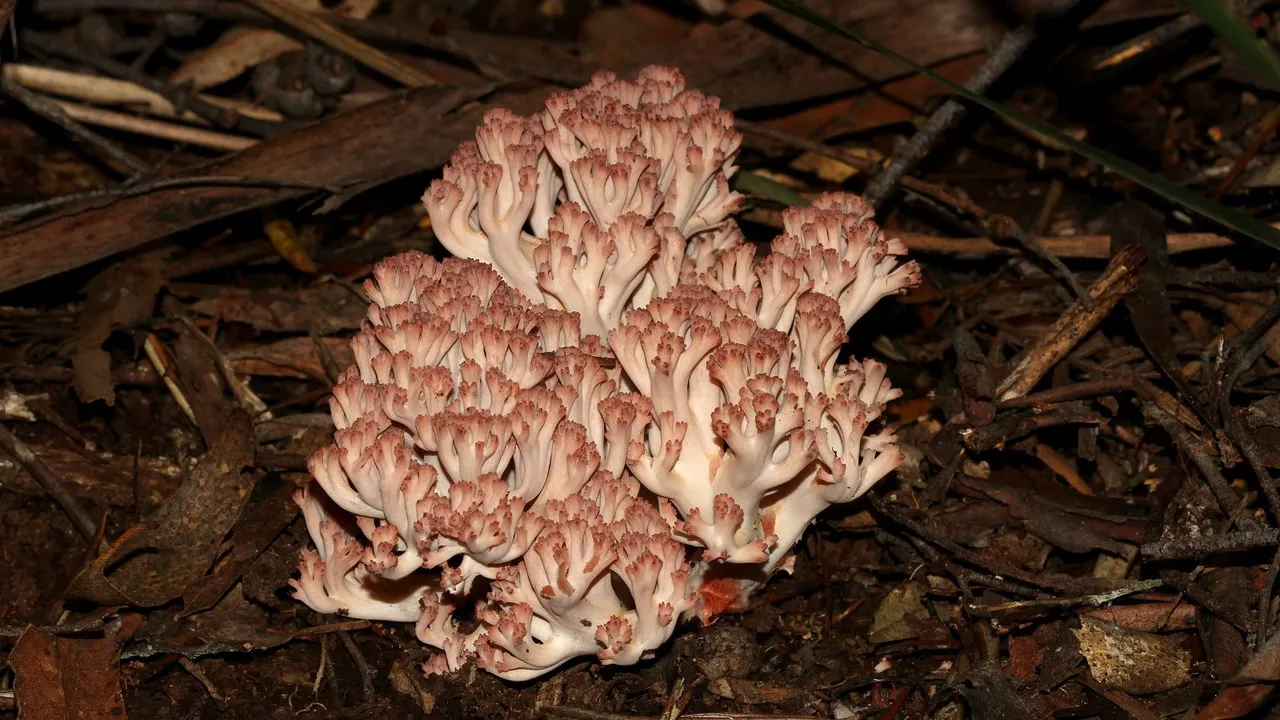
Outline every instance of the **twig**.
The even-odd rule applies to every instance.
[[[1168,42],[1202,25],[1204,20],[1195,13],[1188,12],[1147,32],[1134,37],[1117,46],[1098,55],[1088,64],[1089,70],[1094,71],[1115,67],[1130,61],[1164,45]],[[1254,12],[1272,0],[1247,0],[1241,9],[1247,14]]]
[[[355,664],[360,677],[363,701],[367,704],[372,703],[375,697],[372,681],[375,672],[369,665],[367,661],[348,633],[344,631],[337,631],[337,635]]]
[[[997,410],[1011,410],[1029,408],[1040,408],[1063,402],[1111,394],[1121,391],[1132,390],[1134,385],[1133,378],[1125,377],[1105,378],[1070,384],[1040,392],[997,402]]]
[[[277,0],[244,0],[265,13],[326,45],[349,56],[376,71],[409,87],[432,86],[440,84],[433,76],[412,67],[364,43],[337,29],[325,20]]]
[[[173,377],[172,369],[173,363],[171,356],[153,333],[149,333],[144,343],[144,350],[153,367],[168,389],[181,409],[193,425],[199,425],[193,409]]]
[[[1208,484],[1224,515],[1230,515],[1232,511],[1239,503],[1239,499],[1223,475],[1218,465],[1211,456],[1208,443],[1196,437],[1182,425],[1169,413],[1151,401],[1143,404],[1144,413],[1159,424],[1171,437],[1180,450],[1191,458]],[[1239,519],[1239,525],[1246,530],[1252,531],[1258,528],[1257,522],[1245,513]]]
[[[655,717],[629,714],[624,714],[598,711],[581,708],[558,706],[547,706],[538,708],[539,714],[545,717],[565,718],[569,720],[658,720]]]
[[[45,35],[29,32],[24,37],[25,43],[46,53],[71,59],[116,77],[135,83],[167,100],[176,111],[188,110],[192,113],[219,128],[244,132],[260,137],[267,137],[297,127],[298,123],[287,120],[277,113],[250,105],[251,110],[242,112],[241,108],[228,101],[205,96],[186,88],[177,88],[134,67],[110,57],[82,49],[76,45],[59,41]],[[270,113],[265,118],[261,113]]]
[[[213,642],[197,646],[189,646],[167,643],[153,643],[148,641],[137,644],[122,651],[120,656],[121,660],[152,657],[160,655],[177,655],[192,659],[220,654],[235,654],[252,652],[259,649],[251,644],[241,641]]]
[[[41,633],[51,635],[66,635],[100,631],[104,628],[111,616],[106,617],[92,617],[70,623],[50,625],[24,625],[0,626],[0,637],[19,637],[29,629]]]
[[[138,117],[94,107],[56,99],[53,103],[69,117],[81,122],[152,137],[223,151],[236,152],[252,146],[259,141],[253,138],[239,136]],[[146,172],[152,171],[148,165]]]
[[[1147,543],[1141,545],[1141,553],[1149,559],[1158,560],[1188,558],[1217,553],[1242,551],[1262,547],[1280,545],[1280,529],[1270,528],[1194,537],[1183,537]]]
[[[1075,589],[1075,584],[1070,582],[1033,574],[1004,563],[993,557],[971,551],[913,520],[889,502],[873,494],[868,494],[868,498],[875,509],[927,541],[946,550],[963,562],[981,567],[996,575],[1013,579],[1028,585],[1062,591]]]
[[[1013,238],[1025,249],[1052,266],[1064,280],[1075,295],[1089,304],[1088,296],[1075,277],[1055,253],[1048,249],[1045,242],[1024,230],[1009,217],[991,213],[972,201],[939,185],[905,175],[901,180],[902,186],[944,204],[959,212],[973,217],[992,238]],[[857,157],[831,146],[755,123],[737,120],[736,125],[744,130],[826,156],[873,175],[878,179],[884,174],[880,165],[873,161]],[[989,240],[977,239],[951,241],[944,240],[936,249],[943,252],[963,252],[961,244],[985,243],[981,251],[990,252],[999,246]],[[911,250],[924,249],[913,246],[913,238],[903,236]],[[1110,248],[1101,248],[1102,257],[1107,257]],[[915,236],[922,239],[929,236]]]
[[[493,80],[505,80],[508,74],[523,75],[571,87],[581,85],[589,81],[590,71],[585,65],[570,62],[570,53],[542,58],[527,57],[517,45],[501,56],[485,51],[484,47],[511,45],[508,39],[479,33],[451,30],[446,34],[437,34],[428,30],[429,22],[407,26],[387,22],[329,14],[325,17],[335,28],[380,47],[395,45],[418,48],[445,54],[471,63],[483,74]],[[276,23],[271,17],[241,3],[228,0],[36,0],[32,9],[37,15],[55,12],[124,9],[157,12],[184,12],[218,20],[264,26]],[[574,46],[566,43],[566,51]]]
[[[1088,290],[1094,306],[1088,308],[1078,301],[1068,308],[1058,320],[1052,324],[1046,333],[1029,348],[1015,367],[996,389],[999,400],[1004,401],[1026,394],[1086,335],[1091,332],[1115,306],[1123,296],[1137,286],[1138,276],[1134,271],[1143,258],[1140,253],[1130,248],[1125,248],[1116,254],[1102,275]]]
[[[257,419],[268,420],[272,417],[264,401],[253,392],[235,370],[231,362],[221,351],[213,340],[196,326],[187,315],[178,315],[179,322],[203,344],[212,356],[224,380],[241,407]]]
[[[1074,597],[1046,598],[990,604],[980,604],[966,603],[966,610],[983,617],[988,617],[1009,612],[1034,608],[1065,608],[1083,605],[1094,607],[1100,607],[1121,597],[1154,589],[1163,585],[1163,581],[1157,579],[1143,581],[1107,592]]]
[[[0,447],[14,457],[54,500],[59,504],[69,517],[79,533],[92,544],[97,534],[98,524],[69,492],[59,477],[31,449],[4,426],[0,423]]]
[[[901,233],[900,237],[912,252],[979,255],[998,254],[1007,255],[1017,253],[1017,248],[1001,245],[987,238],[951,238],[913,233]],[[1044,236],[1035,238],[1048,252],[1060,258],[1105,259],[1110,257],[1111,238],[1107,235],[1080,235],[1076,236]],[[1169,254],[1180,254],[1202,250],[1229,247],[1234,244],[1232,240],[1223,236],[1210,233],[1180,233],[1167,235]]]
[[[191,111],[180,111],[168,97],[136,82],[41,66],[6,62],[0,70],[4,78],[35,92],[46,93],[97,105],[125,105],[153,115],[180,119],[188,122],[209,123],[206,119]],[[213,105],[222,104],[224,114],[229,112],[275,124],[281,123],[284,118],[274,111],[234,100],[198,94],[191,97]]]
[[[865,194],[873,206],[879,207],[897,185],[928,153],[942,134],[959,121],[966,113],[965,105],[954,99],[949,99],[931,115],[905,146],[901,148],[882,173],[877,176],[868,187]],[[965,84],[966,89],[981,95],[1022,56],[1037,36],[1038,17],[1004,34],[982,65],[973,74]],[[1053,14],[1059,16],[1068,12],[1079,0],[1066,0],[1053,9]]]
[[[354,631],[366,629],[370,627],[371,623],[366,620],[352,620],[350,621],[340,622],[310,627],[297,630],[291,630],[288,634],[292,637],[302,637],[318,635],[322,635],[345,631]]]
[[[321,637],[320,652],[320,657],[315,679],[312,685],[312,694],[317,696],[324,680],[326,668],[328,663],[328,652],[331,641],[330,636],[326,635]]]
[[[1260,125],[1259,130],[1249,145],[1232,163],[1228,172],[1222,179],[1212,198],[1216,201],[1221,200],[1236,182],[1243,173],[1250,162],[1268,141],[1272,139],[1280,128],[1280,109],[1273,109]]]
[[[62,128],[71,135],[95,147],[111,158],[121,163],[138,175],[150,174],[153,167],[104,137],[83,126],[63,107],[61,102],[30,91],[15,83],[0,77],[0,91],[24,106],[32,112]]]
[[[0,207],[0,220],[25,217],[31,213],[53,209],[75,202],[94,199],[133,197],[169,188],[213,186],[295,189],[309,189],[333,193],[341,190],[333,187],[299,181],[241,176],[188,176],[137,183],[126,183],[118,186],[69,194],[30,203]]]
[[[186,657],[180,657],[177,662],[199,682],[203,685],[207,692],[219,707],[225,706],[225,700],[218,692],[216,687],[203,671],[190,659]]]

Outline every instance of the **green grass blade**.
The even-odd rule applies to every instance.
[[[749,171],[740,171],[734,176],[732,184],[735,190],[772,200],[785,205],[808,205],[809,201],[794,190],[773,180]]]
[[[1280,87],[1280,60],[1268,45],[1262,41],[1240,15],[1235,12],[1228,0],[1184,0],[1190,8],[1207,25],[1212,28],[1222,41],[1274,89]]]
[[[763,0],[767,4],[827,31],[853,41],[903,64],[915,72],[946,86],[959,96],[1032,131],[1040,134],[1084,157],[1101,165],[1198,214],[1280,250],[1280,230],[1238,211],[1215,202],[1095,146],[1077,140],[1045,124],[947,79],[888,48],[853,31],[839,23],[792,0]]]

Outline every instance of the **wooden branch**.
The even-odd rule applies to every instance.
[[[153,115],[176,118],[178,114],[172,102],[159,93],[131,81],[41,66],[9,62],[0,67],[0,77],[34,91],[88,103],[94,105],[125,106]],[[281,122],[285,119],[277,112],[243,101],[204,94],[197,94],[201,99],[244,116],[270,122]],[[187,109],[180,117],[182,121],[208,125],[207,121]]]
[[[364,43],[337,29],[322,18],[294,7],[280,0],[244,0],[261,11],[318,41],[343,53],[370,68],[409,87],[435,86],[440,83],[429,74],[400,61]]]
[[[1116,254],[1102,275],[1088,290],[1093,306],[1087,308],[1080,300],[1073,303],[1045,333],[1029,347],[1006,378],[995,388],[1000,401],[1007,401],[1026,394],[1085,336],[1098,326],[1125,294],[1133,290],[1138,284],[1137,268],[1145,258],[1131,247],[1126,247]]]
[[[55,104],[69,117],[84,124],[103,127],[225,152],[243,150],[257,143],[257,139],[134,116],[109,110],[62,100],[53,100]]]
[[[988,255],[989,254],[1019,254],[1023,249],[1015,245],[1000,245],[987,238],[952,238],[912,233],[891,233],[887,233],[902,239],[911,251],[923,253]],[[1110,257],[1111,237],[1106,235],[1083,235],[1079,236],[1041,236],[1037,239],[1052,254],[1061,258],[1082,258],[1105,259]],[[1168,234],[1168,247],[1170,255],[1209,249],[1229,247],[1235,243],[1229,238],[1211,233]]]

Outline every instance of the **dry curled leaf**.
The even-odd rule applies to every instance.
[[[125,532],[112,547],[77,575],[68,589],[68,595],[104,604],[125,604],[137,607],[155,607],[180,597],[185,589],[204,576],[217,556],[223,540],[239,515],[253,488],[254,476],[244,470],[253,461],[254,443],[250,418],[243,411],[234,411],[223,421],[221,434],[209,440],[210,448],[176,492],[154,513]]]
[[[7,661],[15,674],[14,688],[20,716],[24,720],[124,720],[126,713],[119,677],[119,650],[121,642],[135,631],[141,623],[141,616],[128,614],[108,623],[100,636],[71,637],[49,635],[29,627],[18,640]]]
[[[1179,687],[1190,680],[1190,652],[1180,646],[1177,638],[1127,630],[1089,617],[1084,617],[1075,633],[1093,676],[1102,686],[1135,694],[1151,694]]]
[[[194,89],[201,90],[221,84],[237,77],[246,70],[290,52],[302,50],[304,46],[293,39],[276,31],[256,28],[235,27],[229,30],[210,46],[189,56],[168,79],[177,86],[189,82]],[[367,19],[380,4],[380,0],[346,0],[330,12],[354,19]],[[291,4],[310,12],[323,12],[325,8],[320,0],[285,0]]]
[[[190,308],[195,312],[216,318],[223,323],[232,322],[249,324],[257,331],[274,333],[313,332],[323,335],[359,328],[367,313],[367,301],[350,288],[338,283],[328,282],[311,287],[295,289],[264,289],[252,290],[211,285],[185,284],[175,285],[172,290],[183,297],[198,298]]]
[[[162,271],[167,250],[143,255],[112,265],[89,281],[84,290],[87,299],[80,314],[78,331],[73,344],[67,349],[72,365],[72,382],[81,402],[106,401],[109,405],[114,404],[115,394],[111,375],[110,356],[102,347],[115,328],[132,326],[151,317],[157,295],[166,282]]]

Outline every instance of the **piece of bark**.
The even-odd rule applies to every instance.
[[[538,110],[549,89],[496,94],[487,101],[456,110],[467,98],[446,90],[423,88],[401,93],[264,142],[232,156],[222,158],[175,176],[267,179],[338,188],[370,187],[441,165],[461,142],[473,137],[476,126],[487,108],[501,105],[523,115]],[[210,221],[316,192],[305,187],[221,185],[166,187],[143,195],[83,201],[0,234],[0,293],[57,274]]]

